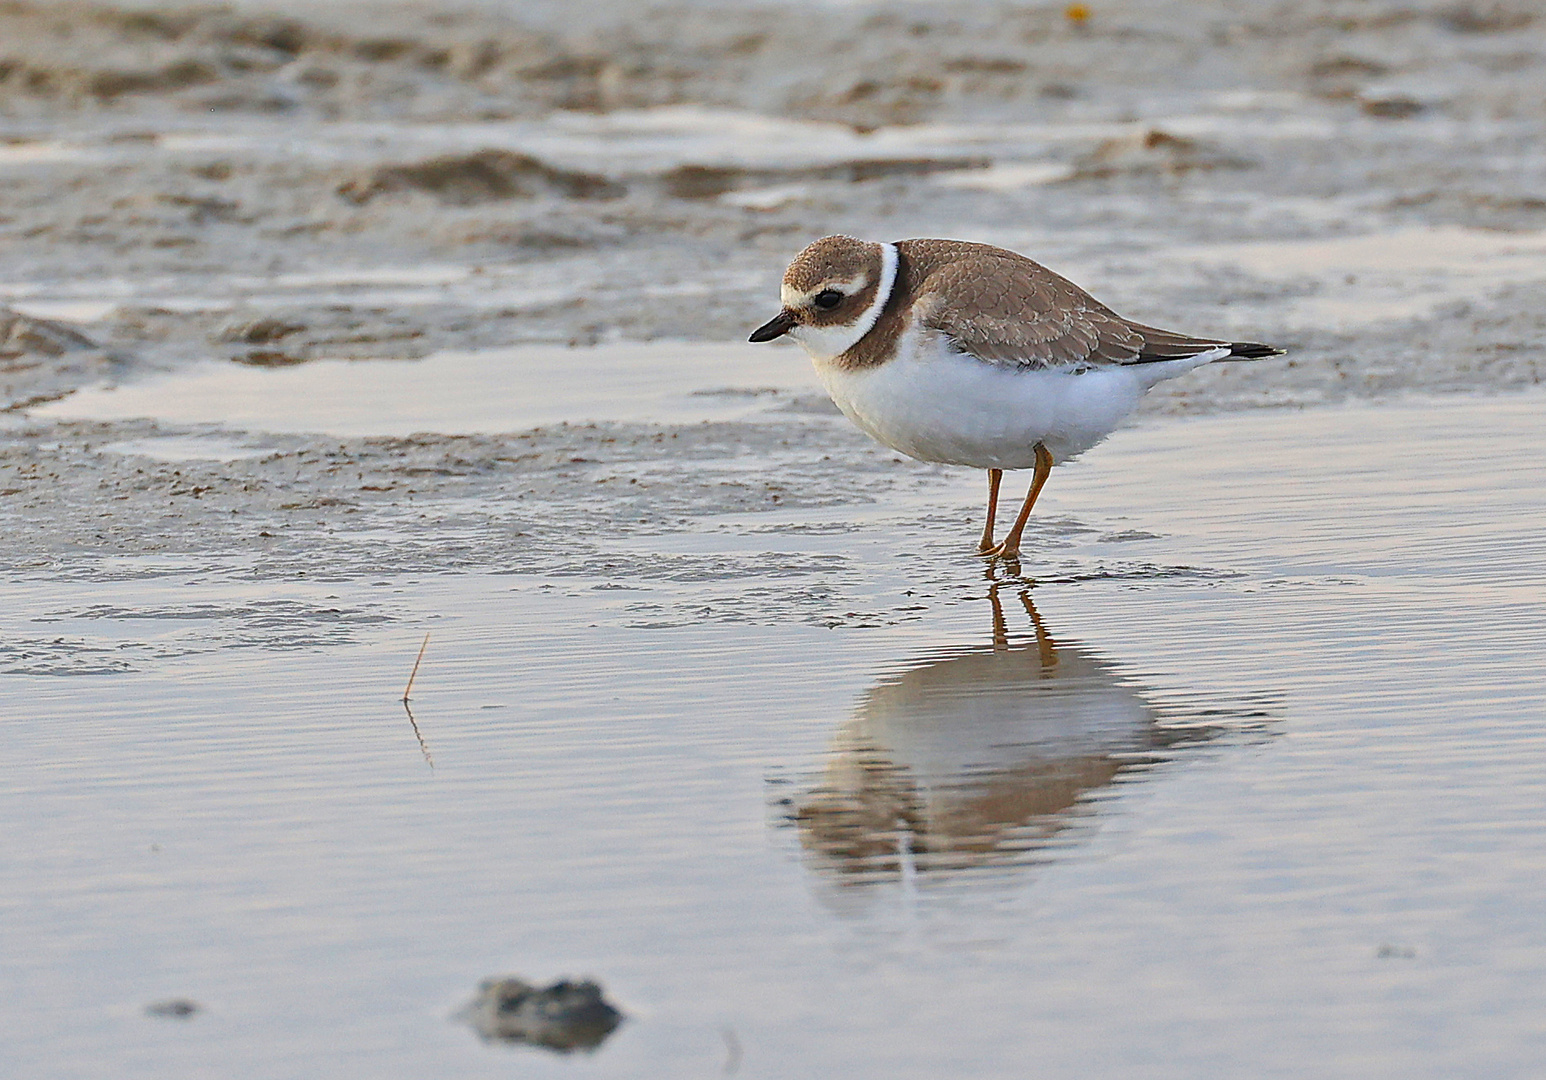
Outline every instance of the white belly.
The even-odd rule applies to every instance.
[[[892,361],[850,372],[818,359],[814,366],[836,405],[864,431],[888,447],[925,461],[985,468],[1020,469],[1034,466],[1034,445],[1042,442],[1059,464],[1096,445],[1116,429],[1154,383],[1204,363],[1223,352],[1159,364],[1089,369],[1082,373],[1018,368],[983,361],[949,350],[938,337],[907,341]]]

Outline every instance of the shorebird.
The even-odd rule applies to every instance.
[[[1216,360],[1253,360],[1281,353],[1269,345],[1189,336],[1136,323],[1118,315],[1073,283],[1021,254],[988,245],[943,239],[914,239],[881,243],[830,235],[811,244],[794,259],[783,276],[780,312],[749,336],[756,343],[788,335],[804,346],[835,405],[862,430],[886,446],[920,460],[988,470],[987,518],[977,550],[986,557],[1018,558],[1024,528],[1053,466],[1070,460],[1107,438],[1155,384]],[[993,541],[1002,471],[1032,468],[1031,485],[1014,524],[1001,544]]]

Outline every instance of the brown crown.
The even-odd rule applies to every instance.
[[[847,236],[838,235],[821,238],[809,245],[791,263],[784,276],[784,283],[797,291],[808,292],[825,282],[837,280],[852,280],[864,275],[873,276],[878,270],[880,255],[880,245]]]

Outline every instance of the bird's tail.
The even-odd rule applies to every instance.
[[[1229,354],[1218,358],[1225,360],[1254,360],[1284,354],[1283,350],[1264,344],[1248,342],[1234,342],[1228,343]]]
[[[1145,339],[1137,358],[1126,362],[1129,366],[1146,368],[1147,385],[1151,387],[1159,382],[1176,376],[1211,362],[1223,360],[1254,360],[1281,354],[1281,350],[1265,344],[1250,342],[1231,342],[1196,338],[1134,324]]]

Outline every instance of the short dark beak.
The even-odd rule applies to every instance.
[[[774,340],[786,334],[797,324],[797,319],[786,309],[750,334],[749,341],[754,343]]]

